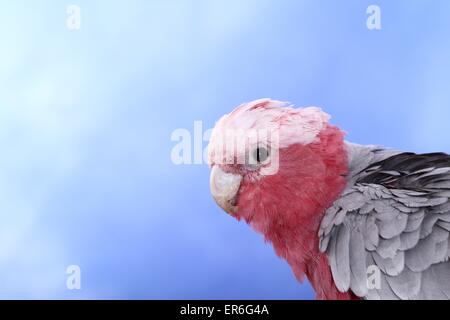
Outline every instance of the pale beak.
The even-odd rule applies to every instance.
[[[237,211],[237,207],[235,202],[238,191],[242,180],[242,176],[237,174],[227,173],[222,170],[218,165],[214,165],[211,172],[210,179],[210,187],[212,195],[217,204],[224,210],[231,215],[235,215]]]

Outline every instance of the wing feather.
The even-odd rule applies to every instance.
[[[384,159],[380,148],[370,153],[358,151],[351,161],[349,184],[343,194],[326,213],[319,231],[321,251],[327,252],[334,280],[338,289],[343,292],[350,290],[358,296],[367,299],[450,299],[450,247],[449,243],[450,221],[450,156],[442,153],[419,155],[411,153],[386,153]],[[380,285],[377,289],[368,287],[367,271],[369,266],[374,266],[380,270]],[[364,160],[365,168],[358,163],[357,154],[366,156],[376,162],[371,164]]]

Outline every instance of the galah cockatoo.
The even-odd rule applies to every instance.
[[[210,183],[212,195],[219,206],[238,220],[244,219],[252,228],[264,235],[265,240],[273,245],[276,254],[287,261],[299,281],[307,277],[315,290],[317,299],[448,299],[450,295],[449,233],[450,229],[450,156],[444,153],[418,154],[387,149],[379,146],[353,144],[344,140],[344,132],[329,123],[330,116],[317,107],[295,108],[285,103],[268,99],[262,99],[241,105],[218,121],[212,132],[209,147]]]

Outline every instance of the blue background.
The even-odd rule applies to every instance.
[[[74,1],[81,7],[81,31],[69,31],[66,26],[66,1],[0,1],[0,298],[121,298],[237,298],[276,298],[309,299],[315,297],[309,285],[296,282],[287,264],[278,258],[260,236],[223,213],[212,201],[209,191],[209,171],[207,165],[173,165],[170,154],[175,144],[169,137],[176,128],[193,129],[193,121],[202,120],[205,129],[212,127],[218,118],[242,102],[264,97],[290,101],[298,106],[318,105],[333,116],[333,122],[348,132],[348,140],[360,143],[374,143],[411,151],[450,151],[449,127],[450,111],[450,2],[446,0],[421,1],[247,0]],[[373,32],[366,28],[366,9],[371,4],[380,5],[382,15],[382,30]],[[74,263],[82,269],[82,290],[66,289],[66,268]]]

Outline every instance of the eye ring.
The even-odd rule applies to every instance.
[[[255,148],[253,152],[253,159],[256,160],[257,164],[265,163],[270,156],[270,154],[269,149],[261,146],[256,148]]]

